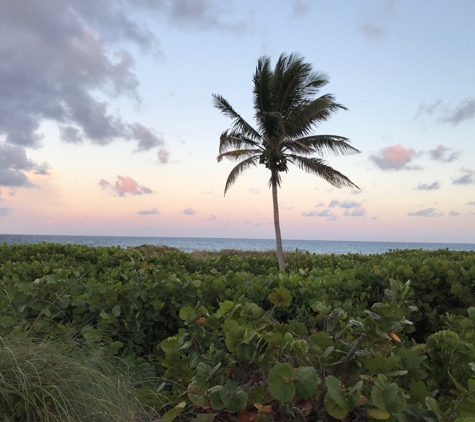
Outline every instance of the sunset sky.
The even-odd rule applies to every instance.
[[[233,163],[216,161],[220,134],[233,123],[212,106],[212,94],[222,94],[247,121],[253,122],[252,77],[259,57],[266,55],[275,63],[281,53],[299,52],[316,69],[329,74],[330,82],[320,93],[332,93],[346,108],[315,129],[315,133],[346,136],[362,154],[345,157],[324,157],[329,164],[349,177],[361,190],[334,188],[322,180],[293,167],[284,177],[279,193],[282,233],[285,239],[445,242],[475,243],[475,2],[471,0],[331,0],[0,0],[0,234],[38,234],[268,238],[274,237],[271,195],[266,168],[249,168],[224,197],[224,184]]]

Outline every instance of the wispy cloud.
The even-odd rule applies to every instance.
[[[475,119],[475,99],[471,97],[467,97],[454,106],[449,103],[445,103],[440,99],[431,104],[422,103],[419,107],[414,118],[420,118],[424,116],[438,116],[437,121],[441,123],[448,123],[455,126],[465,121]]]
[[[419,170],[423,167],[410,164],[419,154],[412,148],[405,148],[400,145],[394,145],[382,149],[376,154],[369,156],[370,160],[379,168],[384,171],[396,170],[394,171],[403,170]]]
[[[344,209],[356,208],[361,206],[361,202],[351,201],[344,201],[340,202],[339,200],[333,200],[329,203],[329,207],[332,208],[338,207]]]
[[[460,156],[460,152],[457,151],[450,154],[451,155],[447,154],[450,149],[442,145],[438,145],[437,148],[433,149],[434,150],[429,150],[430,158],[433,160],[440,161],[445,163],[449,163],[454,161],[457,160]]]
[[[294,17],[299,17],[304,15],[308,13],[310,9],[312,2],[308,0],[291,0],[293,12]]]
[[[462,167],[460,170],[464,175],[457,179],[452,182],[453,184],[460,185],[466,185],[475,184],[475,171],[467,168]]]
[[[475,205],[475,201],[471,201],[465,204],[466,205]]]
[[[427,184],[419,183],[417,187],[413,189],[418,190],[436,190],[440,189],[440,183],[437,181],[434,182],[430,184]]]
[[[345,210],[344,215],[344,216],[357,217],[362,217],[366,216],[367,212],[367,209],[363,207],[357,207],[350,210]]]
[[[217,219],[217,215],[213,214],[211,214],[207,219],[207,220],[212,221],[216,220]]]
[[[142,215],[156,215],[161,213],[155,208],[153,208],[149,210],[142,210],[137,212],[137,214]]]
[[[451,211],[449,214],[449,216],[456,216],[460,215],[460,213],[455,211]]]
[[[249,191],[251,194],[256,194],[256,195],[260,193],[260,188],[250,188]]]
[[[167,164],[169,161],[170,154],[169,151],[164,148],[160,148],[157,153],[159,162],[162,164]]]
[[[370,23],[367,23],[358,28],[358,30],[366,39],[371,40],[375,40],[380,39],[384,36],[385,32],[384,28],[382,26]]]
[[[328,210],[319,211],[321,212],[315,211],[304,212],[303,211],[302,216],[307,217],[322,217],[327,218],[327,219],[332,221],[337,219],[338,217],[327,209]]]
[[[145,186],[139,184],[132,178],[127,176],[123,176],[117,175],[117,181],[111,183],[103,179],[100,180],[99,184],[104,190],[112,192],[115,196],[123,197],[127,195],[135,195],[150,194],[154,192],[151,189]]]
[[[429,217],[433,217],[437,216],[437,213],[434,208],[426,208],[428,209],[423,209],[416,212],[411,212],[406,215],[410,216],[416,216]]]
[[[11,211],[11,208],[0,208],[0,217],[4,217],[9,215]]]
[[[196,210],[195,212],[191,207],[186,209],[183,212],[183,214],[188,215],[194,215],[196,214]]]

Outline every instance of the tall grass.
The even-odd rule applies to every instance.
[[[122,422],[159,420],[137,400],[137,386],[124,362],[104,355],[99,349],[92,349],[79,344],[72,338],[50,341],[30,339],[15,339],[10,336],[0,336],[0,418],[3,422]]]

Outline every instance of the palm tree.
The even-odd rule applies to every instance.
[[[270,170],[269,184],[272,190],[274,221],[277,251],[280,270],[285,271],[279,215],[277,188],[281,186],[281,172],[287,172],[289,163],[294,165],[307,172],[318,176],[337,188],[346,187],[359,188],[347,177],[325,163],[321,157],[328,153],[339,155],[348,155],[361,152],[349,144],[349,138],[332,135],[313,135],[311,130],[340,109],[347,110],[343,105],[336,103],[333,94],[326,94],[315,98],[321,88],[328,83],[328,78],[323,72],[314,72],[311,64],[305,62],[299,54],[294,53],[289,55],[282,54],[272,71],[270,57],[260,57],[253,79],[254,86],[253,93],[254,116],[257,126],[253,127],[242,118],[222,96],[213,94],[214,105],[223,114],[234,120],[231,128],[223,132],[220,139],[218,163],[225,158],[237,163],[228,176],[224,191],[224,195],[241,174],[250,167],[259,164],[263,165]]]

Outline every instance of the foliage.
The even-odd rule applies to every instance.
[[[161,412],[163,420],[217,421],[222,416],[243,420],[336,420],[468,422],[475,414],[475,253],[447,251],[396,251],[380,255],[316,255],[295,252],[287,256],[288,274],[277,271],[275,254],[213,254],[197,259],[193,255],[165,248],[91,248],[75,245],[4,245],[0,246],[0,324],[11,344],[2,353],[20,345],[26,349],[58,342],[70,331],[77,337],[67,350],[58,349],[54,361],[63,362],[99,350],[98,359],[88,358],[93,365],[115,362],[130,375],[131,390],[141,405]],[[15,363],[4,356],[0,361],[10,368]],[[81,388],[84,392],[96,394],[93,388]]]

